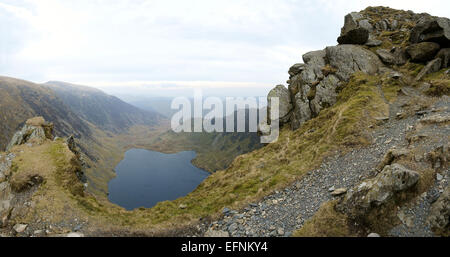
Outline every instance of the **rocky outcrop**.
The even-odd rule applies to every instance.
[[[10,150],[13,146],[18,145],[24,144],[29,142],[33,142],[40,143],[46,139],[53,139],[53,124],[45,122],[44,117],[35,117],[27,120],[25,124],[20,131],[16,132],[7,147],[7,150]]]
[[[321,110],[335,104],[338,91],[344,87],[355,72],[361,72],[372,75],[389,73],[388,77],[398,79],[405,76],[394,68],[412,62],[426,64],[422,70],[416,75],[416,80],[420,80],[426,75],[447,67],[450,57],[450,48],[440,49],[447,45],[448,27],[448,19],[444,18],[433,17],[426,13],[416,14],[410,11],[405,12],[384,7],[369,7],[360,12],[353,12],[345,16],[344,23],[338,41],[340,45],[328,47],[322,50],[309,52],[303,55],[303,63],[298,63],[289,68],[288,90],[278,86],[271,91],[271,95],[280,97],[280,107],[281,125],[288,123],[293,130],[297,129],[306,121],[317,116]]]
[[[22,196],[19,200],[15,199],[17,194],[22,194],[22,192],[42,183],[43,179],[40,175],[27,175],[25,179],[17,180],[10,179],[13,175],[12,170],[13,169],[12,162],[16,157],[14,153],[8,153],[4,156],[0,156],[0,227],[6,226],[14,206],[12,205],[17,205],[21,208],[15,208],[16,211],[27,207],[23,205],[26,198]],[[27,120],[21,130],[15,133],[7,148],[8,151],[16,145],[27,144],[31,145],[43,143],[47,139],[53,139],[53,124],[45,122],[44,118],[40,117],[36,117]],[[24,228],[23,224],[16,224],[13,229],[17,233],[21,233],[25,230],[26,226]]]
[[[410,38],[410,42],[417,43],[427,41],[439,43],[442,46],[450,46],[450,21],[448,18],[436,17],[425,16],[415,25],[411,32]]]
[[[284,86],[278,86],[269,93],[269,97],[276,96],[280,97],[280,115],[282,123],[290,122],[292,129],[298,128],[301,124],[315,116],[324,108],[331,106],[336,103],[337,94],[336,90],[341,83],[347,82],[352,74],[359,71],[370,74],[375,74],[383,64],[375,54],[361,46],[355,45],[340,45],[325,48],[327,49],[310,52],[303,55],[304,64],[296,64],[289,69],[288,91]]]
[[[418,172],[410,170],[399,164],[393,164],[391,165],[385,166],[381,173],[376,176],[375,178],[366,180],[354,188],[350,190],[340,203],[337,204],[336,209],[346,214],[350,217],[355,219],[364,217],[369,214],[372,209],[388,203],[398,193],[409,189],[417,183],[420,177]]]

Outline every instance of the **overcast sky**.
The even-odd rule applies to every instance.
[[[322,49],[328,45],[335,45],[346,13],[361,10],[370,5],[375,6],[381,5],[418,12],[427,12],[433,15],[450,17],[450,1],[429,0],[425,1],[399,0],[376,1],[346,0],[312,0],[308,1],[280,0],[273,1],[215,0],[61,0],[0,0],[0,75],[16,77],[40,83],[50,80],[58,80],[94,86],[111,93],[124,94],[175,95],[186,94],[193,87],[209,88],[205,94],[229,95],[233,94],[254,95],[264,95],[274,85],[284,83],[288,79],[287,70],[293,64],[301,61],[301,55],[308,51]]]

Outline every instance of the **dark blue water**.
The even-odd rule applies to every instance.
[[[131,149],[125,153],[125,157],[116,167],[116,177],[109,182],[109,201],[130,210],[141,207],[151,208],[157,203],[166,200],[174,200],[191,192],[209,175],[209,173],[196,167],[191,164],[191,160],[196,156],[195,152],[191,151],[180,152],[175,154],[166,154],[158,152],[140,149]]]

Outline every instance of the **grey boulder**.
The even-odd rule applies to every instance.
[[[433,59],[440,48],[439,44],[432,42],[420,42],[422,43],[413,44],[407,47],[406,50],[407,53],[410,57],[412,61],[417,62],[425,62]]]
[[[344,34],[339,37],[338,36],[337,42],[340,44],[358,44],[362,45],[366,43],[369,37],[369,32],[366,28],[358,27],[360,28],[353,29]]]
[[[402,65],[406,63],[407,61],[406,55],[404,51],[399,48],[394,48],[390,50],[384,49],[378,49],[376,52],[377,54],[383,62],[384,63],[394,65]]]
[[[393,164],[391,165],[385,166],[381,173],[380,173],[374,178],[366,180],[348,192],[345,198],[336,206],[338,210],[347,214],[352,218],[365,217],[371,210],[389,202],[398,193],[407,190],[416,184],[421,176],[417,172],[410,170],[399,164]]]
[[[370,51],[360,46],[356,45],[340,45],[336,46],[326,47],[327,59],[329,60],[329,64],[333,67],[337,67],[336,75],[339,79],[344,81],[348,81],[353,73],[360,71],[372,75],[377,73],[382,64],[380,60],[377,55]]]
[[[380,46],[383,42],[381,40],[371,39],[369,38],[367,42],[365,44],[366,46],[373,47]]]
[[[269,123],[270,121],[271,120],[275,118],[271,116],[272,109],[271,111],[272,98],[278,98],[279,102],[279,117],[278,117],[281,124],[283,124],[289,121],[290,115],[292,108],[289,91],[285,86],[281,85],[278,85],[270,91],[267,98],[268,102],[267,115]]]
[[[341,34],[337,40],[339,44],[365,44],[369,38],[369,33],[372,29],[371,24],[366,20],[362,20],[363,16],[359,13],[353,12],[345,16],[344,21],[344,25],[341,30]]]

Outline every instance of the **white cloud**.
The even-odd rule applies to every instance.
[[[36,81],[60,80],[85,84],[101,82],[103,88],[114,87],[139,83],[146,85],[150,81],[160,85],[162,81],[184,82],[179,84],[185,86],[187,81],[201,85],[221,85],[226,81],[230,86],[241,83],[266,86],[257,92],[267,91],[267,86],[286,82],[288,66],[300,61],[303,53],[335,44],[346,13],[363,9],[369,5],[381,5],[412,10],[416,12],[428,12],[434,15],[449,16],[450,4],[445,1],[431,0],[427,1],[381,0],[362,1],[352,0],[315,1],[275,0],[231,0],[227,1],[197,0],[186,1],[180,0],[59,0],[0,0],[0,33],[10,39],[0,43],[1,58],[0,74]]]

